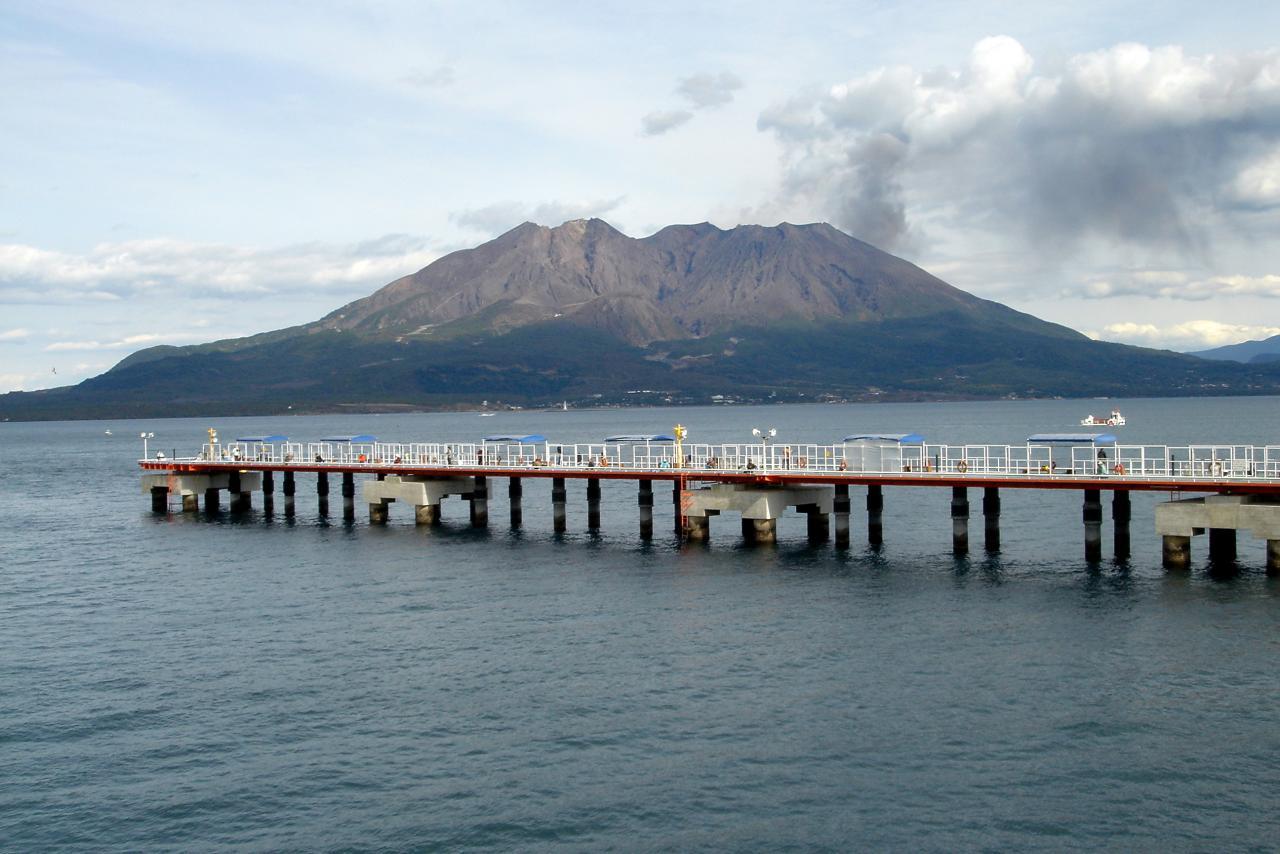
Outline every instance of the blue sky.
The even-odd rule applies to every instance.
[[[9,1],[0,17],[0,390],[57,386],[101,372],[136,348],[248,334],[311,320],[454,249],[471,246],[529,218],[546,224],[596,214],[636,237],[673,222],[831,222],[974,292],[1105,339],[1191,350],[1280,332],[1280,7],[1240,3],[441,3],[86,3]]]

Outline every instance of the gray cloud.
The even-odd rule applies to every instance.
[[[965,67],[925,73],[906,67],[881,68],[817,95],[802,95],[760,113],[758,127],[775,135],[784,148],[785,175],[776,207],[804,207],[887,249],[903,246],[922,220],[958,231],[973,229],[1016,234],[1038,252],[1067,253],[1080,241],[1170,250],[1187,257],[1205,254],[1211,229],[1231,217],[1280,207],[1280,57],[1279,53],[1190,56],[1177,47],[1149,48],[1131,43],[1069,58],[1057,74],[1036,76],[1031,56],[1013,38],[993,37],[978,42]]]
[[[686,123],[693,118],[693,113],[686,110],[653,111],[641,118],[641,133],[646,136],[656,136],[667,132]]]
[[[702,72],[680,79],[674,92],[689,103],[689,109],[656,110],[641,118],[641,134],[645,136],[657,136],[668,132],[689,122],[694,116],[694,111],[713,109],[730,103],[734,97],[734,92],[743,86],[742,80],[728,70],[716,73]]]
[[[725,105],[733,100],[734,92],[743,86],[742,80],[730,72],[725,71],[717,73],[702,72],[680,79],[675,92],[688,100],[694,109],[707,109]]]
[[[531,206],[520,202],[502,202],[451,213],[450,220],[459,225],[490,236],[498,235],[526,221],[555,226],[572,219],[600,217],[615,209],[625,201],[625,195],[609,199],[578,201],[553,201]]]

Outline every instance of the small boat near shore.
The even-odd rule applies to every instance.
[[[1114,409],[1111,413],[1109,417],[1099,417],[1091,414],[1080,420],[1080,426],[1126,426],[1126,419],[1118,409]]]

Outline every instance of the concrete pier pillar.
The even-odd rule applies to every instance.
[[[1132,514],[1130,496],[1130,492],[1126,490],[1118,490],[1113,493],[1112,512],[1115,557],[1117,561],[1126,561],[1130,556],[1130,523]]]
[[[555,533],[564,533],[567,527],[566,512],[566,502],[567,496],[564,478],[552,478],[553,525]]]
[[[164,486],[155,486],[150,489],[151,497],[151,508],[153,512],[162,513],[166,513],[168,509],[168,488]]]
[[[1208,532],[1209,538],[1209,561],[1224,562],[1235,561],[1237,554],[1237,533],[1235,529],[1225,528],[1210,528]]]
[[[320,515],[327,516],[329,512],[329,505],[328,501],[329,489],[328,475],[324,472],[319,472],[317,476],[318,511]]]
[[[1087,562],[1095,563],[1101,561],[1101,542],[1102,508],[1100,490],[1092,489],[1085,489],[1082,516],[1085,529],[1085,557]]]
[[[1268,539],[1266,542],[1266,570],[1268,575],[1280,575],[1280,539]]]
[[[776,519],[749,519],[743,518],[742,523],[742,529],[744,540],[749,543],[758,544],[765,544],[776,543]]]
[[[686,521],[685,537],[691,541],[705,541],[709,539],[709,516],[688,516]]]
[[[370,524],[376,524],[385,525],[388,520],[388,512],[389,502],[385,500],[381,501],[369,503],[369,516]]]
[[[265,496],[273,495],[274,491],[274,474],[271,470],[262,471],[262,491]]]
[[[438,525],[440,522],[439,510],[441,505],[435,504],[415,505],[415,523],[418,525]]]
[[[250,510],[252,506],[251,494],[243,489],[241,471],[232,471],[229,476],[229,484],[228,488],[230,509],[234,512],[244,512]]]
[[[218,488],[210,488],[205,490],[204,506],[207,513],[214,513],[218,512],[220,503],[219,492]]]
[[[983,491],[982,507],[984,519],[984,547],[987,552],[998,552],[1000,548],[1000,529],[1001,499],[999,495],[999,489],[994,487],[986,487]]]
[[[967,487],[952,487],[951,513],[953,530],[953,554],[966,554],[968,550],[968,538],[969,504],[967,492]]]
[[[342,482],[341,489],[343,500],[343,507],[344,519],[349,520],[354,520],[354,497],[355,493],[354,478],[354,473],[347,472],[342,474]]]
[[[588,530],[596,530],[600,528],[601,485],[599,480],[591,479],[586,483],[587,495],[588,519]]]
[[[488,520],[487,500],[488,496],[487,477],[477,475],[474,479],[475,486],[470,495],[470,519],[472,527],[482,528],[487,526]]]
[[[522,526],[522,479],[515,477],[511,477],[508,483],[508,493],[510,508],[510,523],[512,528],[518,528]]]
[[[683,504],[683,500],[684,484],[682,480],[678,479],[673,482],[673,490],[672,494],[673,504],[674,528],[677,536],[684,536],[687,527]]]
[[[1167,570],[1185,570],[1190,567],[1191,557],[1191,536],[1162,535],[1162,565]]]
[[[814,509],[806,511],[808,540],[812,543],[826,543],[830,538],[830,515]]]
[[[653,501],[652,480],[643,479],[639,481],[638,496],[640,535],[642,539],[651,539],[653,535]]]
[[[876,483],[868,486],[866,505],[868,516],[868,540],[873,545],[881,545],[883,540],[882,517],[884,503],[883,498],[882,487]]]
[[[850,542],[850,525],[849,521],[850,507],[849,488],[847,484],[837,484],[834,488],[833,511],[834,515],[835,543],[836,547],[847,547]]]
[[[283,475],[282,491],[284,496],[284,507],[286,516],[293,516],[295,512],[295,502],[296,484],[293,471],[286,471]]]
[[[184,513],[194,513],[198,511],[198,499],[196,494],[184,494],[182,497],[182,508]]]

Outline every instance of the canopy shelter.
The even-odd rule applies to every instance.
[[[1117,439],[1113,433],[1044,433],[1028,436],[1028,470],[1038,469],[1042,473],[1065,473],[1085,475],[1107,474],[1113,471],[1115,463],[1108,458],[1107,448],[1114,449]]]
[[[620,434],[606,437],[604,441],[610,444],[635,443],[668,442],[675,442],[674,436],[665,434]]]
[[[502,435],[495,435],[485,436],[482,441],[487,443],[539,444],[547,441],[546,437],[540,434],[516,435],[500,434]]]
[[[844,460],[847,470],[865,472],[894,472],[903,470],[905,466],[923,465],[925,437],[918,433],[865,433],[848,435],[844,439]]]
[[[357,444],[372,444],[377,442],[376,436],[369,434],[356,434],[354,435],[345,435],[325,437],[320,440],[321,442],[332,443]]]
[[[285,435],[277,434],[268,434],[266,435],[256,435],[239,437],[234,440],[238,443],[249,443],[270,444],[287,442],[289,437]]]

